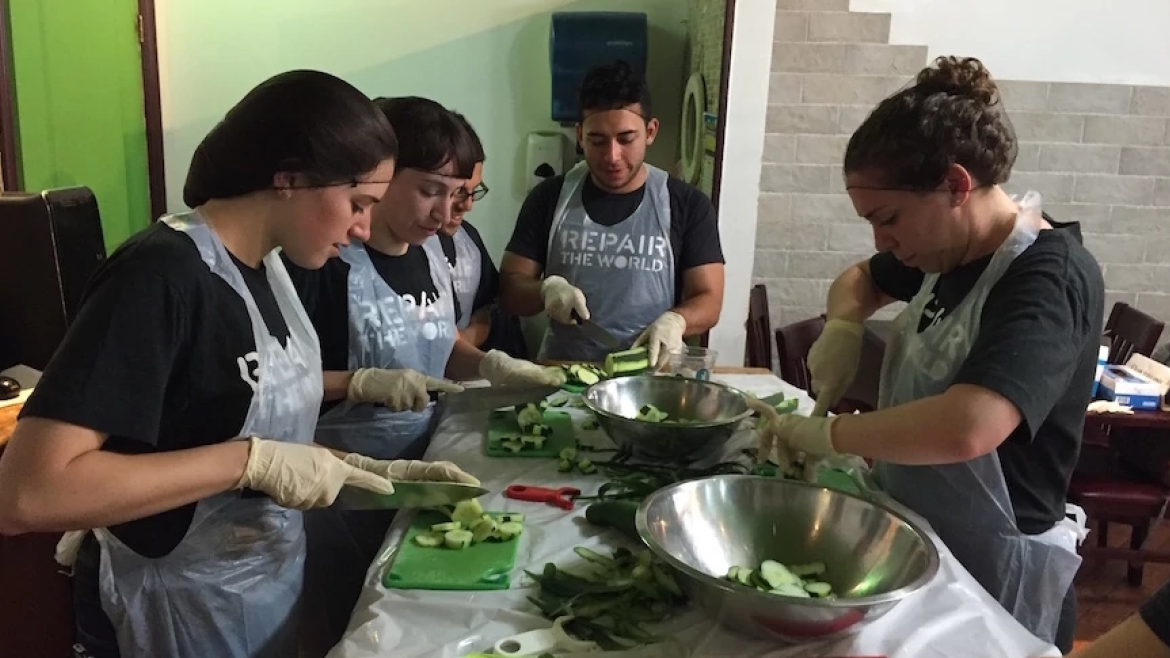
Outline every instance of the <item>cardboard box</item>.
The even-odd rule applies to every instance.
[[[1126,366],[1110,365],[1105,368],[1101,376],[1100,389],[1104,399],[1111,400],[1130,407],[1135,410],[1158,410],[1160,406],[1163,388],[1160,383]]]

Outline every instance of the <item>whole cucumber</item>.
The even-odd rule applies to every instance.
[[[635,516],[640,502],[629,500],[606,500],[593,503],[587,507],[585,515],[587,522],[600,527],[610,527],[619,531],[635,542],[642,543],[635,524]]]

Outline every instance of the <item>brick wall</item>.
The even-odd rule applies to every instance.
[[[840,167],[847,139],[877,102],[906,83],[928,62],[926,46],[888,45],[889,14],[848,12],[848,0],[778,0],[757,234],[754,282],[767,284],[774,327],[823,312],[828,285],[847,266],[873,253],[872,234],[867,224],[855,214],[843,189]],[[1007,191],[1038,190],[1044,196],[1046,210],[1058,221],[1081,221],[1087,246],[1104,266],[1109,302],[1126,301],[1170,321],[1170,88],[1001,80],[1004,101],[1020,142],[1020,154]],[[886,309],[880,317],[889,319],[898,309]]]

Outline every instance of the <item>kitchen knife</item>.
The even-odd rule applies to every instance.
[[[452,504],[484,495],[489,491],[479,486],[449,482],[394,482],[394,492],[389,494],[381,494],[357,487],[349,486],[343,487],[334,503],[339,508],[351,510],[377,510],[433,507]]]
[[[585,320],[574,310],[571,317],[577,322],[579,327],[592,339],[604,345],[612,351],[619,351],[624,348],[617,338],[600,326],[590,320]]]
[[[491,411],[496,409],[539,401],[560,390],[558,386],[493,386],[467,387],[461,393],[443,393],[440,397],[444,402],[445,412],[449,414],[460,414]]]

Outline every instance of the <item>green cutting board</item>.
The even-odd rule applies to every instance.
[[[459,550],[436,547],[422,547],[414,542],[414,537],[420,533],[429,531],[432,525],[450,520],[443,514],[430,509],[416,514],[410,525],[394,560],[383,574],[383,586],[392,589],[456,590],[503,590],[509,588],[519,542],[523,539],[523,534],[507,542],[481,542]],[[507,512],[486,512],[496,517]]]
[[[548,458],[557,457],[562,449],[576,446],[575,433],[571,417],[568,413],[557,408],[549,408],[544,411],[542,423],[552,428],[552,432],[541,448],[529,448],[517,453],[502,447],[501,443],[504,437],[513,436],[521,434],[515,414],[512,410],[499,410],[492,412],[489,418],[488,430],[485,436],[484,445],[485,454],[492,457],[533,457]]]

